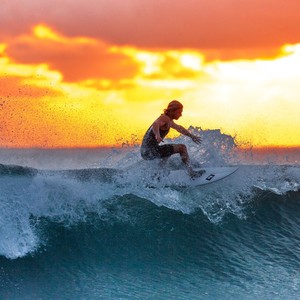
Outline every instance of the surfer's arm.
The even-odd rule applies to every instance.
[[[186,129],[184,127],[173,122],[171,122],[171,126],[170,127],[174,129],[180,133],[189,137],[197,144],[200,144],[201,140],[201,138],[197,136],[196,136],[191,133]]]

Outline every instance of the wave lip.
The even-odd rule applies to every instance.
[[[24,166],[16,165],[10,165],[0,164],[0,176],[35,176],[38,172],[36,169]]]

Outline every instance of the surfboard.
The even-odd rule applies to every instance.
[[[156,181],[159,186],[172,187],[194,187],[209,184],[224,179],[232,174],[237,171],[238,167],[211,167],[207,168],[195,169],[195,171],[205,170],[205,172],[202,176],[192,179],[190,177],[185,170],[172,170],[168,175],[164,176],[159,176]]]

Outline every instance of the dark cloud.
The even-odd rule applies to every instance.
[[[125,78],[129,78],[135,75],[137,71],[137,65],[129,58],[125,55],[109,51],[109,46],[99,41],[94,41],[90,43],[79,43],[71,39],[67,42],[43,39],[33,37],[16,39],[9,44],[6,50],[7,55],[13,59],[16,63],[33,64],[47,63],[52,70],[57,70],[61,72],[65,81],[78,81],[95,78],[102,79],[117,80]]]
[[[87,0],[83,1],[63,0],[36,0],[21,2],[17,0],[2,0],[0,15],[0,31],[2,35],[26,32],[31,25],[43,22],[69,36],[83,35],[102,39],[110,43],[120,45],[128,44],[143,47],[187,48],[208,49],[279,47],[285,43],[296,43],[300,41],[300,1],[296,0],[283,1],[279,0],[221,0],[217,1],[207,0],[117,0]]]

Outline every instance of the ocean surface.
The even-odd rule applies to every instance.
[[[155,176],[159,170],[157,162],[141,162],[138,146],[106,149],[68,149],[52,150],[30,149],[0,149],[0,299],[267,299],[300,299],[300,150],[295,148],[282,150],[258,151],[236,147],[233,138],[216,130],[200,131],[204,141],[200,147],[184,137],[178,137],[172,141],[186,143],[195,166],[239,166],[238,170],[230,176],[218,182],[198,187],[188,188],[155,186]],[[174,156],[168,162],[166,169],[177,169],[182,167],[179,157]]]

